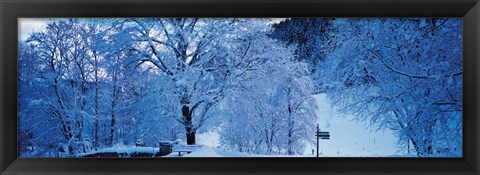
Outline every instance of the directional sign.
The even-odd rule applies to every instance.
[[[321,132],[318,124],[317,123],[316,131],[316,135],[315,135],[317,139],[317,153],[316,157],[319,157],[319,139],[330,139],[330,136],[329,132]]]
[[[329,132],[317,132],[317,134],[322,135],[329,135]]]
[[[329,132],[317,132],[316,136],[319,137],[326,136],[330,136]]]

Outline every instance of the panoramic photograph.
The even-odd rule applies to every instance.
[[[61,157],[84,158],[102,158],[241,157],[307,157],[314,158],[337,157],[403,157],[422,158],[463,157],[462,98],[462,18],[18,18],[18,117],[18,158],[50,158]]]

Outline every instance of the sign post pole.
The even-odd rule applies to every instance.
[[[320,137],[322,139],[327,139],[327,141],[330,137],[330,136],[329,132],[321,132],[319,126],[319,124],[317,124],[316,131],[316,136],[315,134],[317,141],[317,153],[316,157],[319,157],[319,141]]]
[[[316,129],[317,129],[316,134],[317,143],[316,147],[317,145],[316,150],[316,157],[319,157],[319,139],[320,135],[318,134],[320,131],[318,123]]]

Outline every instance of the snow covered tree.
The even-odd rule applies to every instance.
[[[49,111],[49,99],[45,99],[45,97],[51,97],[52,93],[53,92],[47,93],[37,90],[51,88],[50,82],[41,77],[37,76],[37,73],[45,71],[39,66],[33,66],[42,64],[41,60],[37,58],[33,51],[32,46],[23,42],[19,44],[19,52],[18,59],[19,71],[18,104],[18,134],[19,156],[35,156],[39,155],[48,156],[53,156],[49,155],[52,150],[63,149],[62,145],[57,144],[59,140],[63,141],[64,137],[55,137],[62,134],[58,128],[57,120],[44,111]]]
[[[25,60],[35,58],[38,64],[34,65],[40,71],[31,79],[39,79],[48,85],[43,89],[45,91],[40,98],[32,101],[39,101],[42,106],[46,105],[43,112],[47,113],[49,120],[56,120],[63,136],[61,143],[67,144],[69,154],[86,151],[85,135],[85,119],[89,117],[87,99],[89,95],[88,88],[91,84],[89,81],[89,75],[91,72],[91,64],[87,61],[88,49],[85,44],[83,29],[76,20],[69,20],[49,23],[46,32],[33,33],[28,39],[29,47],[33,51],[32,55],[26,56]]]
[[[338,28],[333,27],[333,24],[336,18],[290,18],[273,25],[273,30],[270,36],[277,39],[290,46],[295,46],[295,59],[301,61],[306,61],[310,75],[315,82],[317,88],[321,87],[321,80],[322,76],[318,70],[320,65],[326,58],[330,52],[336,48],[336,43],[332,42],[336,35],[334,34]],[[321,92],[324,90],[318,89],[315,91]]]
[[[138,55],[132,59],[148,67],[152,67],[158,70],[159,76],[168,77],[164,83],[170,96],[176,103],[173,107],[171,116],[185,127],[187,144],[195,144],[195,134],[211,116],[207,112],[224,97],[225,91],[235,84],[236,72],[248,69],[256,64],[263,53],[252,54],[252,41],[258,31],[265,30],[264,25],[259,25],[253,20],[238,19],[178,18],[170,18],[162,19],[152,18],[150,19],[128,19],[121,22],[122,30],[118,37],[120,43],[128,43],[130,53]]]
[[[267,48],[267,50],[260,50],[260,52],[268,56],[261,64],[257,65],[258,69],[247,72],[238,78],[238,86],[231,91],[220,105],[218,115],[223,115],[226,120],[220,123],[222,127],[221,139],[224,146],[228,148],[233,148],[243,152],[249,152],[261,154],[303,154],[304,145],[310,141],[308,133],[313,133],[314,124],[316,120],[316,116],[314,112],[316,108],[316,104],[311,95],[315,90],[313,82],[310,78],[307,66],[304,62],[295,60],[292,54],[293,50],[285,47],[281,44],[265,36],[257,38],[259,39],[252,43],[257,47]]]
[[[280,109],[286,109],[284,115],[286,115],[286,139],[287,155],[303,154],[305,143],[311,143],[310,137],[311,133],[314,133],[314,124],[317,119],[315,112],[317,105],[311,94],[316,91],[313,82],[309,76],[308,72],[304,70],[303,74],[291,75],[287,77],[283,87],[279,93],[284,94],[286,103],[280,106]],[[303,70],[298,68],[288,71],[293,73],[297,70]]]
[[[354,115],[358,120],[368,122],[375,127],[392,129],[398,134],[400,143],[407,145],[412,143],[418,156],[428,156],[441,155],[454,156],[461,155],[462,127],[462,54],[461,19],[411,18],[399,19],[346,19],[338,20],[336,24],[341,31],[335,42],[341,43],[341,47],[329,55],[323,69],[324,81],[324,87],[334,106],[346,113]]]

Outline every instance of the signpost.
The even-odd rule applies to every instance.
[[[326,139],[326,140],[330,139],[330,135],[329,132],[321,132],[318,124],[317,123],[316,134],[317,135],[315,135],[317,139],[317,157],[319,157],[319,139]]]

